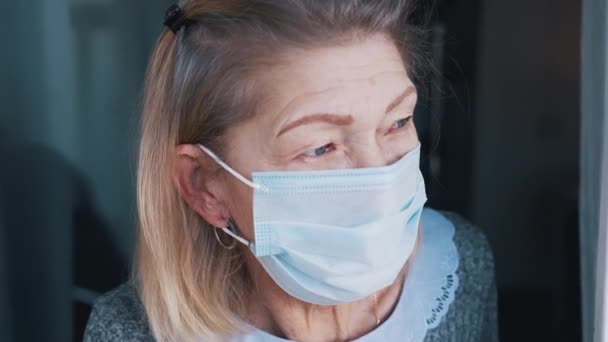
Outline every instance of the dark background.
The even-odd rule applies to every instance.
[[[0,255],[0,341],[55,341],[80,340],[94,297],[127,280],[132,257],[135,219],[134,176],[138,109],[145,66],[155,38],[161,30],[162,13],[171,2],[156,0],[36,0],[0,3],[5,29],[0,56]],[[499,292],[499,319],[501,341],[580,341],[580,292],[578,226],[578,175],[581,0],[446,0],[437,2],[432,33],[433,59],[439,73],[430,83],[428,94],[421,97],[416,119],[424,149],[423,163],[431,207],[457,211],[480,226],[486,233],[494,251]]]

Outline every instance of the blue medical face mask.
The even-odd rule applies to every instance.
[[[384,167],[317,171],[253,172],[251,181],[236,172],[205,147],[198,146],[225,169],[253,189],[254,242],[247,241],[228,228],[222,228],[225,232],[250,248],[270,276],[285,292],[302,301],[323,305],[333,305],[357,300],[368,296],[392,284],[412,253],[418,233],[418,227],[423,207],[426,201],[424,181],[419,169],[420,145],[395,163]]]

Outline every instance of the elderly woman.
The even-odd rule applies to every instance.
[[[421,70],[423,29],[412,24],[412,0],[194,0],[170,7],[148,69],[142,118],[137,190],[139,216],[138,249],[134,280],[101,297],[95,304],[84,338],[88,341],[497,341],[496,296],[491,252],[483,235],[458,216],[425,208],[425,184],[419,168],[420,146],[412,117],[418,96],[415,84]]]

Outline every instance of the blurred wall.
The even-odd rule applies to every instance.
[[[508,1],[488,0],[483,3],[480,30],[480,51],[478,69],[473,161],[473,220],[485,229],[494,248],[499,286],[504,291],[504,308],[513,305],[512,297],[522,303],[512,311],[520,314],[522,324],[536,330],[549,318],[555,334],[564,338],[563,332],[577,323],[569,318],[579,316],[579,309],[573,299],[578,293],[578,236],[577,213],[580,108],[579,103],[580,26],[581,0],[514,0]],[[529,323],[522,322],[534,315]]]
[[[489,229],[499,254],[509,258],[499,258],[501,272],[499,280],[501,285],[511,287],[543,287],[551,280],[544,265],[550,256],[543,247],[555,229],[542,220],[556,214],[551,206],[538,208],[539,199],[545,203],[552,198],[538,198],[547,192],[568,195],[575,191],[577,183],[580,110],[579,106],[580,0],[541,0],[537,1],[517,0],[507,1],[487,0],[485,4],[482,26],[477,105],[477,118],[474,131],[475,144],[474,189],[474,216],[476,221]]]
[[[74,303],[93,300],[95,292],[77,291],[78,287],[103,292],[115,286],[126,278],[133,248],[135,217],[134,187],[138,108],[146,62],[156,35],[162,28],[163,11],[170,1],[66,0],[0,1],[0,11],[3,15],[3,47],[0,53],[0,197],[3,213],[0,256],[0,317],[11,317],[14,324],[8,333],[18,341],[69,341],[80,333],[73,331],[72,319],[80,310]],[[6,341],[5,335],[0,331],[0,340]]]

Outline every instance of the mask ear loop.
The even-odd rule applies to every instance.
[[[218,230],[222,229],[223,230],[227,229],[225,228],[214,227],[214,234],[217,241],[224,249],[229,250],[233,249],[237,244],[238,243],[237,241],[233,239],[231,244],[227,245],[229,244],[224,243],[218,234]]]
[[[236,247],[237,241],[243,244],[248,247],[249,247],[251,243],[245,239],[241,237],[236,234],[236,230],[234,226],[230,220],[228,222],[228,228],[222,227],[218,227],[214,228],[214,232],[216,239],[221,246],[228,250],[230,250]],[[230,245],[225,244],[221,239],[218,234],[219,228],[225,233],[229,235],[234,239]]]
[[[205,152],[209,156],[227,171],[230,173],[242,182],[254,189],[258,189],[265,190],[265,187],[259,184],[253,182],[249,180],[240,174],[225,163],[214,153],[201,144],[196,145]]]

